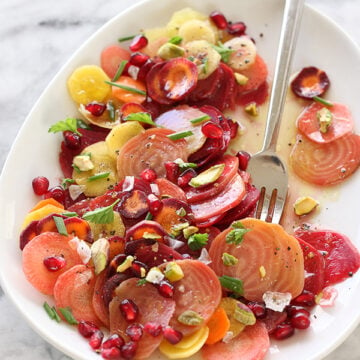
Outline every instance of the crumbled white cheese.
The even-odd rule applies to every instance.
[[[154,183],[151,183],[150,186],[152,193],[157,196],[160,195],[160,191],[158,185]]]
[[[266,308],[279,312],[283,311],[287,305],[289,305],[292,298],[292,297],[291,293],[285,293],[266,291],[263,295],[263,299],[265,303]]]
[[[126,176],[123,183],[122,188],[123,191],[129,191],[133,190],[135,181],[135,177],[133,176]]]
[[[76,250],[81,259],[84,264],[87,264],[91,258],[91,250],[89,246],[84,240],[81,240],[77,237],[73,237],[69,242],[70,247],[75,250]]]
[[[222,340],[225,343],[229,343],[234,337],[234,333],[232,331],[228,331],[225,335]]]
[[[69,189],[69,194],[72,200],[76,200],[84,191],[86,187],[85,185],[77,185],[73,184],[71,185],[70,185],[68,189]]]
[[[158,284],[163,280],[165,276],[164,275],[157,267],[152,267],[148,272],[145,279],[149,282],[153,284]]]
[[[73,160],[73,164],[81,171],[88,171],[94,169],[94,165],[92,161],[91,160],[89,155],[77,155],[79,156],[75,156]]]

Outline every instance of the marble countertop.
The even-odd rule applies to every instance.
[[[113,16],[139,0],[109,0],[105,1],[93,0],[64,0],[60,1],[42,0],[29,1],[25,0],[0,1],[0,47],[1,51],[0,62],[0,170],[3,165],[12,143],[24,119],[48,83],[77,48],[95,31]],[[47,343],[32,330],[6,297],[0,287],[0,360],[33,360],[38,359],[63,360],[70,359]],[[360,0],[307,0],[306,2],[335,21],[359,44],[360,40],[360,28],[357,23],[360,12]],[[360,358],[360,326],[348,339],[331,354],[325,360],[354,360]]]

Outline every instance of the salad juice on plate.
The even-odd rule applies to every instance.
[[[267,65],[242,21],[229,22],[222,13],[215,11],[208,15],[186,8],[173,14],[166,26],[147,30],[137,35],[118,39],[122,43],[105,47],[99,56],[100,65],[84,64],[73,70],[67,81],[68,91],[80,112],[53,124],[48,131],[64,135],[58,157],[63,176],[58,186],[50,187],[46,176],[38,176],[32,181],[35,194],[43,197],[25,217],[20,237],[24,273],[28,281],[43,294],[53,296],[53,303],[44,302],[44,308],[52,319],[75,325],[93,349],[106,359],[142,359],[158,355],[172,359],[200,356],[204,359],[232,358],[263,359],[268,352],[271,339],[283,340],[311,326],[311,312],[314,306],[333,306],[337,295],[336,284],[355,274],[360,264],[359,252],[346,236],[334,230],[315,228],[308,224],[321,201],[316,195],[317,191],[342,182],[358,169],[360,158],[360,137],[354,133],[352,116],[347,106],[325,99],[330,81],[323,70],[308,66],[294,75],[289,100],[302,110],[297,119],[285,119],[278,151],[287,159],[291,174],[288,204],[280,226],[255,219],[260,190],[252,185],[246,164],[261,142],[269,86]]]

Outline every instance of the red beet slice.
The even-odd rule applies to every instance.
[[[324,288],[325,272],[325,261],[323,255],[314,247],[305,241],[298,237],[298,240],[303,251],[304,259],[304,268],[306,272],[304,290],[308,291],[314,294],[318,294]]]
[[[327,90],[330,85],[330,81],[326,73],[322,70],[312,66],[310,67],[303,68],[300,72],[291,83],[291,88],[294,94],[299,97],[308,99],[316,96],[320,96]]]
[[[358,251],[347,236],[330,230],[313,231],[311,230],[299,230],[295,232],[295,236],[311,245],[319,251],[323,255],[325,262],[325,280],[324,287],[335,284],[345,280],[350,277],[355,273],[356,273],[360,265],[360,256]]]

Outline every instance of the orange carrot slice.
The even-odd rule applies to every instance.
[[[207,345],[202,348],[201,352],[203,360],[231,360],[235,359],[248,360],[260,360],[264,358],[270,346],[269,336],[265,327],[262,323],[258,322],[254,325],[248,326],[234,339],[229,342],[219,342],[213,345]]]
[[[52,295],[54,290],[54,286],[59,276],[75,265],[83,263],[77,252],[68,246],[68,238],[58,233],[49,232],[45,232],[33,238],[25,247],[22,254],[23,271],[27,279],[36,289],[45,294]],[[61,269],[55,272],[52,272],[47,269],[43,263],[45,258],[50,256],[62,256],[65,260],[65,266]]]
[[[117,45],[112,45],[105,48],[101,53],[100,60],[102,68],[108,76],[112,79],[115,75],[120,65],[123,60],[130,60],[130,52],[127,50]]]
[[[353,130],[353,120],[350,112],[346,105],[338,103],[333,103],[332,107],[327,107],[319,103],[314,102],[303,111],[297,120],[297,126],[299,130],[311,140],[318,143],[327,143],[345,135]],[[331,113],[332,120],[326,132],[320,132],[320,125],[318,117],[318,112],[323,110],[321,109],[328,109]]]
[[[213,314],[207,323],[207,327],[209,328],[209,333],[208,337],[206,341],[206,344],[211,345],[216,343],[223,339],[228,331],[230,327],[230,321],[227,315],[225,310],[221,307],[218,307],[214,312]]]
[[[173,161],[179,158],[186,162],[187,160],[187,152],[186,141],[182,139],[174,141],[167,137],[173,131],[166,129],[152,128],[130,139],[121,149],[117,159],[117,167],[119,179],[124,179],[125,176],[139,176],[144,169],[151,168],[157,173],[158,177],[165,177],[165,170],[164,163],[168,161]]]
[[[68,307],[70,308],[75,319],[79,321],[82,320],[91,322],[99,326],[102,325],[94,310],[92,303],[93,296],[96,278],[95,277],[94,270],[86,265],[81,264],[74,266],[59,276],[54,287],[54,293],[55,303],[57,308],[64,308]]]
[[[226,235],[234,229],[231,227],[219,234],[213,241],[209,250],[209,254],[212,260],[211,266],[218,276],[224,275],[239,279],[243,282],[244,297],[249,300],[254,301],[262,301],[263,294],[267,291],[280,292],[290,292],[293,298],[301,293],[304,285],[304,262],[302,250],[297,240],[292,236],[286,233],[284,229],[279,225],[266,222],[252,218],[241,219],[242,226],[249,231],[244,235],[241,244],[226,243]],[[238,259],[237,265],[227,266],[223,263],[222,257],[224,253],[228,253]]]
[[[330,185],[338,183],[342,181],[356,171],[360,164],[360,136],[351,133],[335,140],[329,143],[321,144],[310,141],[302,136],[298,136],[297,141],[290,155],[290,163],[294,171],[299,177],[308,182],[319,185]]]
[[[116,289],[116,295],[110,303],[109,307],[110,313],[110,333],[119,333],[124,339],[128,338],[125,331],[129,324],[124,318],[120,311],[119,306],[121,302],[126,299],[132,300],[137,306],[139,311],[135,322],[144,326],[147,322],[154,323],[163,327],[167,326],[172,315],[175,309],[175,302],[171,299],[161,296],[155,286],[149,283],[141,285],[137,284],[140,279],[132,278],[122,282]],[[156,337],[149,335],[145,330],[139,342],[135,358],[140,359],[147,359],[159,345],[163,338],[162,334]]]
[[[121,101],[125,103],[131,103],[129,102],[141,104],[145,101],[146,97],[145,95],[141,94],[121,88],[116,86],[112,86],[112,93],[114,97]],[[134,91],[146,92],[146,88],[143,83],[128,76],[121,76],[116,82],[117,85],[128,87],[136,90]]]
[[[53,205],[58,208],[64,209],[64,208],[63,204],[59,203],[59,202],[52,198],[47,198],[49,199],[44,199],[39,201],[30,211],[31,212],[39,209],[47,205]]]

